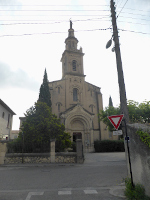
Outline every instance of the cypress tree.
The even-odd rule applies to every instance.
[[[109,98],[109,107],[112,106],[113,108],[113,104],[111,96]]]
[[[51,100],[51,96],[48,84],[48,81],[46,69],[45,70],[43,79],[43,83],[41,85],[39,95],[39,100],[40,102],[44,102],[50,107],[51,107],[51,103],[52,105]]]

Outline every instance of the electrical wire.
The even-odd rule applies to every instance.
[[[68,20],[61,21],[49,20],[50,21],[54,21],[52,22],[45,22],[47,23],[43,22],[32,22],[28,23],[30,22],[26,23],[6,23],[8,24],[1,23],[0,25],[41,25],[54,24],[67,22],[68,24]],[[89,19],[77,20],[73,20],[73,22],[77,22],[88,21],[100,21],[98,22],[103,21],[101,22],[106,21],[110,21],[110,19],[107,20],[107,17],[102,17],[100,18],[93,18]]]
[[[0,35],[0,37],[11,37],[26,36],[40,35],[44,35],[57,34],[66,34],[66,32],[49,32],[45,33],[28,33],[13,35],[12,34],[6,35]],[[109,28],[98,29],[84,30],[77,30],[74,32],[83,32],[87,31],[85,32],[96,31],[101,31],[112,30],[112,28],[108,27]],[[118,30],[123,31],[125,31],[133,33],[148,35],[150,35],[150,33],[143,32],[131,30],[122,29],[118,29]]]
[[[8,35],[0,35],[0,37],[9,37],[24,36],[39,35],[43,35],[56,34],[64,34],[65,33],[66,35],[66,32],[49,32],[45,33],[27,33],[15,35],[10,34]],[[82,32],[89,31],[87,32],[92,31],[105,31],[110,29],[112,28],[106,28],[102,29],[98,29],[84,30],[77,30],[73,32]]]
[[[117,30],[125,31],[129,32],[142,34],[146,35],[150,35],[150,33],[140,32],[141,31],[128,30],[123,29],[119,29]]]
[[[126,0],[126,1],[122,8],[117,16],[117,19],[124,8],[128,1],[129,0]]]

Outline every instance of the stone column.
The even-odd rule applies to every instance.
[[[55,139],[51,139],[50,142],[50,159],[51,163],[55,163]]]
[[[0,164],[4,164],[5,155],[7,151],[7,143],[1,142],[0,143]]]
[[[82,139],[77,139],[76,141],[76,145],[77,159],[77,163],[81,163],[81,165],[84,161],[83,148],[82,143]]]

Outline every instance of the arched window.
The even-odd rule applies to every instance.
[[[76,61],[74,59],[72,62],[72,67],[73,71],[76,71]]]
[[[60,112],[60,104],[58,104],[58,112]]]
[[[73,88],[73,101],[77,101],[78,99],[78,92],[77,88]]]
[[[60,87],[58,87],[58,94],[60,94]]]
[[[90,107],[92,114],[94,111],[94,107],[96,107],[92,104],[88,107]]]

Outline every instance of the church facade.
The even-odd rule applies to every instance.
[[[61,120],[61,121],[65,126],[66,132],[70,133],[72,142],[77,140],[75,139],[82,139],[83,146],[85,152],[90,152],[94,151],[94,140],[100,140],[109,139],[109,134],[106,129],[106,125],[99,121],[98,116],[99,111],[103,109],[102,96],[100,88],[92,84],[85,81],[83,62],[84,53],[82,52],[82,48],[78,49],[77,47],[78,41],[74,34],[74,30],[72,27],[72,22],[70,22],[70,28],[68,31],[68,36],[65,41],[65,49],[62,55],[61,61],[62,63],[62,79],[57,81],[49,82],[49,86],[51,95],[52,107],[52,112],[58,116]]]

